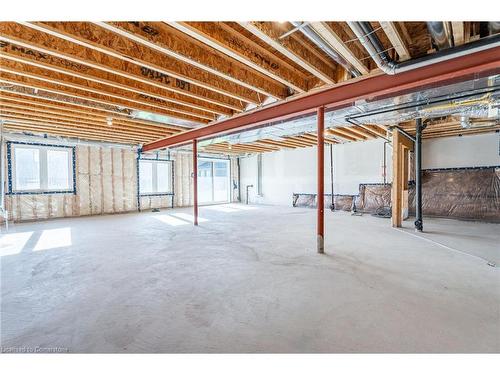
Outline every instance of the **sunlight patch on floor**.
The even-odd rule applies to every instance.
[[[239,210],[233,208],[222,206],[216,205],[218,206],[204,206],[203,209],[211,210],[216,211],[222,212],[229,213],[239,212]]]
[[[161,221],[161,222],[171,226],[178,226],[190,224],[188,222],[179,219],[169,215],[156,215],[152,217],[156,218],[154,219]]]
[[[228,207],[233,209],[246,211],[247,210],[254,210],[259,208],[257,207],[251,206],[239,204],[228,204],[224,206],[227,207]]]
[[[0,256],[14,255],[20,253],[33,234],[35,232],[31,231],[29,232],[13,233],[5,234],[0,237]]]
[[[71,231],[71,227],[66,227],[62,228],[52,229],[43,230],[33,250],[34,251],[38,251],[71,246],[72,244]]]
[[[193,223],[194,221],[194,216],[190,214],[182,213],[172,213],[171,215],[181,219],[184,220],[188,221],[189,223]],[[209,220],[201,217],[198,217],[198,221],[199,223],[208,221]]]

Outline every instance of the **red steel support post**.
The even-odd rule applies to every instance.
[[[197,148],[197,141],[195,138],[192,142],[193,152],[193,186],[194,208],[194,225],[198,226],[198,171]]]
[[[317,110],[317,186],[318,184],[317,193],[317,251],[320,255],[324,253],[324,107],[319,107]]]

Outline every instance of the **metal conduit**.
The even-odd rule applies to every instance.
[[[359,25],[363,32],[377,52],[382,61],[387,65],[391,60],[379,39],[375,33],[369,22],[359,22]]]
[[[393,75],[423,67],[440,62],[445,61],[472,53],[494,48],[500,46],[500,34],[495,35],[483,38],[471,43],[465,44],[458,47],[444,49],[431,55],[398,63],[392,60],[385,61],[383,57],[383,49],[379,50],[377,45],[373,45],[370,39],[377,38],[374,33],[366,33],[365,30],[373,30],[368,22],[349,22],[347,23],[363,46],[380,69],[386,74]]]
[[[361,76],[361,73],[348,62],[339,54],[327,43],[323,39],[320,35],[317,34],[315,30],[308,25],[300,22],[290,22],[294,27],[303,34],[331,58],[343,67],[350,73],[355,77]]]
[[[491,35],[495,34],[500,33],[500,22],[498,21],[496,22],[489,22],[488,25],[489,30],[490,34]]]

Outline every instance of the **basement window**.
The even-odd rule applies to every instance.
[[[140,159],[139,162],[139,191],[140,195],[169,195],[173,194],[173,162],[170,160]]]
[[[8,176],[8,194],[37,194],[76,193],[75,172],[75,147],[67,146],[17,142],[7,142]]]

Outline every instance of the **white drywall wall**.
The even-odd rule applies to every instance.
[[[292,193],[316,193],[316,147],[299,149],[283,150],[276,152],[263,154],[263,179],[262,183],[263,195],[257,197],[257,156],[242,158],[241,163],[241,178],[242,202],[246,199],[245,186],[254,185],[249,191],[249,202],[282,205],[292,205]],[[485,134],[456,137],[429,139],[423,141],[423,169],[485,166],[500,165],[499,146],[499,133],[489,133]],[[378,139],[372,141],[349,143],[334,146],[334,194],[358,194],[359,183],[383,183],[382,171],[384,140]],[[325,146],[325,193],[330,193],[330,153],[329,146]],[[387,145],[387,183],[392,181],[392,148]]]
[[[487,134],[470,135],[466,136],[428,139],[423,141],[422,167],[425,169],[462,167],[471,167],[500,165],[499,145],[500,137],[499,133],[485,133]]]
[[[257,156],[243,158],[241,162],[241,175],[242,197],[246,199],[245,186],[254,185],[249,190],[249,202],[256,203],[287,205],[291,205],[293,193],[316,193],[316,147],[309,148],[291,149],[270,153],[264,153],[262,159],[263,166],[262,197],[257,196]],[[383,182],[382,170],[384,141],[380,139],[370,141],[333,146],[334,174],[334,194],[358,194],[359,182]],[[325,146],[325,193],[331,193],[330,164],[330,147]],[[387,147],[388,181],[390,181],[390,147]]]

